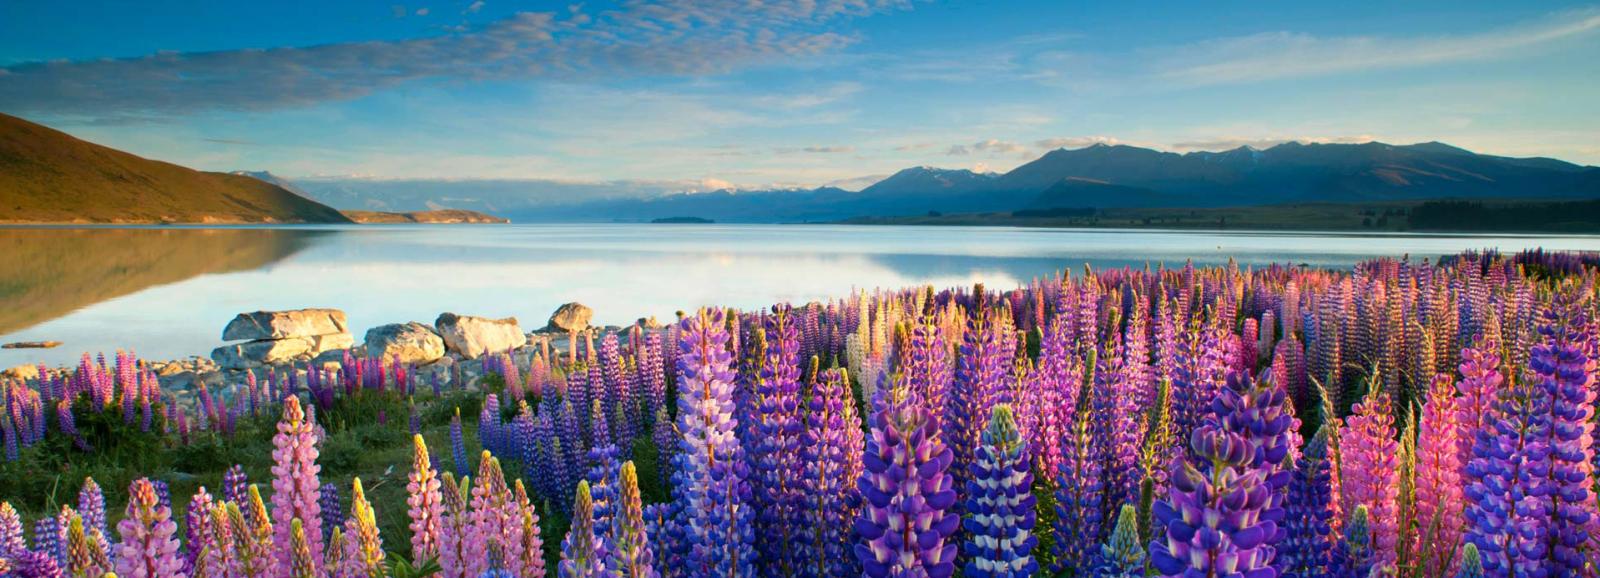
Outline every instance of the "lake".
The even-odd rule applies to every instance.
[[[837,297],[856,289],[930,284],[941,287],[983,283],[996,288],[1010,288],[1064,268],[1107,267],[1225,263],[1232,256],[1242,265],[1285,263],[1340,269],[1376,256],[1436,257],[1471,248],[1600,250],[1600,236],[1449,235],[1046,229],[800,225],[438,225],[404,226],[0,228],[0,342],[57,340],[65,344],[52,350],[0,350],[0,368],[31,362],[70,363],[82,353],[130,348],[149,360],[204,355],[220,344],[221,329],[237,312],[327,306],[345,310],[358,341],[369,326],[408,321],[432,322],[440,312],[519,318],[525,330],[541,327],[559,304],[577,300],[594,308],[597,324],[627,325],[643,315],[669,321],[675,312],[712,304],[748,308]]]

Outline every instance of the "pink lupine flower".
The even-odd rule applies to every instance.
[[[414,560],[432,559],[438,556],[441,525],[440,519],[443,513],[442,498],[440,492],[440,481],[433,469],[427,447],[421,435],[414,435],[413,469],[409,476],[407,505],[411,522],[409,527],[412,533],[412,555]]]
[[[295,550],[293,529],[296,519],[304,530],[305,546],[313,563],[312,567],[315,572],[323,558],[323,549],[319,495],[317,434],[313,424],[305,414],[297,397],[290,396],[284,399],[283,417],[277,426],[278,433],[273,440],[273,513],[277,522],[274,527],[274,552],[279,575],[293,571]]]
[[[1397,557],[1398,527],[1399,451],[1389,397],[1377,387],[1373,387],[1366,400],[1354,406],[1355,413],[1347,418],[1340,435],[1342,482],[1340,486],[1344,511],[1354,511],[1357,506],[1366,506],[1369,514],[1375,567],[1393,565]]]
[[[119,576],[129,578],[185,578],[184,565],[178,554],[179,542],[175,536],[178,527],[171,519],[170,509],[159,504],[154,487],[147,478],[140,478],[131,485],[126,517],[117,525],[121,540],[117,547],[115,570]]]
[[[1416,532],[1410,537],[1424,576],[1449,576],[1454,574],[1455,552],[1460,542],[1464,524],[1462,473],[1465,464],[1460,460],[1459,447],[1464,434],[1452,380],[1447,374],[1437,374],[1427,392],[1427,401],[1422,410],[1417,443],[1416,481]]]

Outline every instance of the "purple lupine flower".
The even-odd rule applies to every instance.
[[[800,532],[795,546],[800,552],[800,576],[811,578],[859,574],[859,563],[851,553],[852,529],[860,507],[860,495],[855,484],[863,472],[862,456],[865,443],[848,377],[843,369],[831,369],[821,375],[813,389],[805,417],[805,430],[801,440],[800,456],[804,469],[802,480],[804,487]]]
[[[1329,555],[1337,540],[1331,525],[1334,513],[1328,447],[1328,429],[1325,425],[1306,445],[1296,465],[1288,492],[1283,540],[1280,544],[1273,564],[1283,578],[1315,578],[1328,575]]]
[[[1136,376],[1131,374],[1122,359],[1126,351],[1120,336],[1114,334],[1104,348],[1105,352],[1096,358],[1098,365],[1094,370],[1089,402],[1093,455],[1101,467],[1100,478],[1104,489],[1099,520],[1112,520],[1123,504],[1138,500],[1140,482],[1139,451],[1142,444],[1143,417],[1139,403],[1140,392],[1135,387]]]
[[[609,550],[608,568],[617,578],[657,578],[659,574],[655,567],[655,556],[647,535],[645,513],[639,489],[637,470],[630,460],[622,465],[619,474],[619,491],[616,511],[606,537],[606,544]]]
[[[337,485],[330,483],[324,483],[318,489],[318,503],[320,510],[323,539],[328,540],[335,530],[344,526],[346,521],[339,491]]]
[[[249,484],[248,477],[242,465],[236,463],[225,471],[222,482],[223,500],[237,504],[244,504],[248,498],[247,493]]]
[[[457,408],[449,427],[449,433],[454,471],[456,476],[464,478],[471,472],[464,441],[463,430],[459,408]]]
[[[1103,531],[1102,505],[1104,494],[1101,465],[1094,455],[1089,416],[1077,415],[1070,423],[1070,429],[1060,442],[1062,461],[1055,493],[1056,505],[1056,551],[1054,572],[1082,575],[1092,571]]]
[[[1014,353],[1005,348],[1006,340],[1002,338],[1003,324],[996,321],[981,284],[974,287],[965,331],[959,351],[946,414],[948,423],[943,432],[953,453],[952,477],[957,487],[965,488],[984,431],[983,424],[995,404],[1003,401],[1004,388]]]
[[[609,527],[614,510],[617,478],[620,468],[618,449],[606,433],[608,425],[599,400],[595,400],[592,405],[592,424],[594,424],[594,444],[587,453],[585,480],[590,484],[591,514],[597,527],[603,529]]]
[[[1538,330],[1544,342],[1533,347],[1529,357],[1529,366],[1535,377],[1534,386],[1547,401],[1549,416],[1542,442],[1548,452],[1545,471],[1530,470],[1535,479],[1543,478],[1549,518],[1545,528],[1549,545],[1547,570],[1555,575],[1568,575],[1582,572],[1586,564],[1584,552],[1591,537],[1590,529],[1597,514],[1590,489],[1593,466],[1593,417],[1595,400],[1594,381],[1596,368],[1594,335],[1586,313],[1562,294],[1545,313],[1544,322]]]
[[[212,519],[211,511],[215,504],[213,497],[201,486],[191,497],[184,514],[184,539],[188,547],[182,554],[182,567],[186,573],[194,573],[202,553],[202,549],[211,533],[210,523]]]
[[[1027,444],[1018,431],[1010,405],[1001,404],[994,407],[971,466],[967,494],[965,526],[969,535],[964,545],[966,560],[964,576],[972,578],[1031,576],[1039,568],[1031,553],[1038,539],[1033,535],[1035,518],[1031,465]]]
[[[801,434],[799,376],[799,343],[793,312],[785,305],[775,306],[765,322],[766,346],[760,375],[753,385],[752,398],[754,445],[747,451],[751,472],[750,483],[756,515],[755,530],[758,565],[776,576],[793,576],[802,562],[794,542],[801,527],[801,504],[804,497],[800,475],[803,468],[800,457]]]
[[[678,343],[679,428],[682,436],[673,489],[680,519],[678,523],[685,533],[683,566],[690,575],[748,576],[753,573],[754,554],[752,549],[750,496],[742,447],[734,433],[738,426],[734,415],[732,355],[729,351],[725,312],[717,309],[705,309],[681,322],[683,334]]]
[[[607,552],[602,537],[596,534],[590,489],[587,481],[580,481],[576,489],[576,498],[571,526],[561,545],[561,557],[558,574],[559,578],[597,578],[610,576],[607,566]]]
[[[9,558],[19,552],[27,550],[27,546],[23,531],[22,522],[19,514],[9,502],[0,502],[0,558]]]
[[[940,439],[938,426],[918,392],[930,389],[913,379],[903,379],[890,391],[879,391],[864,460],[865,470],[859,485],[865,502],[856,528],[862,539],[854,549],[866,576],[924,576],[944,578],[953,575],[957,544],[946,543],[961,521],[957,515],[947,512],[957,499],[947,469],[954,458]],[[913,336],[913,349],[927,346],[928,342]]]
[[[67,563],[66,545],[62,539],[63,531],[56,517],[46,515],[35,521],[33,534],[34,538],[34,551],[47,556],[59,567],[64,568]]]
[[[1271,578],[1277,574],[1271,566],[1283,513],[1278,493],[1290,476],[1281,463],[1288,457],[1289,417],[1283,410],[1283,390],[1251,380],[1248,375],[1230,372],[1226,386],[1212,405],[1214,410],[1192,437],[1191,445],[1198,468],[1184,460],[1174,465],[1167,499],[1155,502],[1152,509],[1155,528],[1164,528],[1151,545],[1151,563],[1164,576],[1213,576],[1237,574],[1254,578]]]
[[[507,453],[502,439],[500,413],[500,404],[499,397],[494,393],[489,393],[485,397],[479,416],[479,426],[478,435],[481,445],[484,449],[496,454]]]
[[[662,487],[670,487],[678,445],[678,435],[671,420],[666,407],[659,406],[654,409],[655,414],[652,439],[657,451],[657,465],[659,481]]]
[[[104,494],[100,486],[91,478],[86,478],[78,496],[78,514],[83,518],[85,527],[91,535],[98,534],[101,540],[109,539],[110,532]]]

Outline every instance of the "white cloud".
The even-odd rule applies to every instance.
[[[1029,148],[1018,143],[991,138],[973,143],[953,145],[945,153],[951,156],[958,156],[970,154],[979,154],[986,153],[992,155],[1015,154],[1027,153]]]
[[[102,117],[187,114],[204,110],[264,110],[355,98],[386,88],[424,79],[467,81],[526,78],[596,79],[632,75],[693,76],[716,74],[754,65],[786,65],[848,46],[855,38],[827,29],[830,22],[907,6],[906,0],[796,0],[764,2],[756,10],[743,0],[663,0],[626,2],[617,8],[590,13],[577,6],[563,13],[524,12],[463,32],[414,39],[207,52],[166,52],[131,58],[37,62],[6,66],[0,76],[0,108],[15,112]],[[405,6],[395,5],[396,14],[405,15]]]
[[[1561,14],[1536,22],[1474,34],[1405,38],[1368,36],[1325,37],[1293,32],[1271,32],[1208,41],[1167,51],[1169,56],[1159,61],[1154,72],[1158,79],[1193,85],[1211,85],[1330,75],[1376,69],[1407,68],[1501,57],[1513,52],[1600,31],[1600,11],[1591,9]]]

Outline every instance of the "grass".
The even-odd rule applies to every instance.
[[[243,465],[251,482],[261,486],[264,497],[270,499],[272,440],[278,416],[242,417],[230,438],[207,432],[193,435],[187,443],[179,442],[176,435],[145,433],[123,423],[120,412],[93,411],[84,400],[74,410],[78,429],[93,450],[83,452],[66,436],[53,432],[44,442],[23,450],[18,461],[0,463],[0,494],[21,512],[29,528],[36,518],[57,513],[62,505],[76,505],[76,496],[85,478],[92,477],[104,490],[111,525],[123,517],[129,483],[142,476],[168,483],[174,503],[174,517],[181,526],[189,497],[202,487],[219,496],[223,471],[235,464]],[[327,434],[320,448],[321,481],[338,485],[347,511],[351,480],[360,476],[376,513],[386,550],[409,560],[409,519],[405,502],[413,452],[408,422],[408,401],[397,392],[364,390],[353,396],[341,396],[331,408],[318,412],[317,419]],[[464,437],[474,473],[480,453],[476,419],[483,401],[482,393],[454,392],[439,398],[418,399],[423,437],[441,470],[452,470],[448,426],[457,408],[461,410]],[[645,503],[667,501],[670,491],[659,483],[656,448],[647,434],[635,438],[634,457]],[[552,503],[537,504],[549,568],[559,559],[559,544],[570,523]],[[520,460],[500,457],[509,480],[523,477],[525,469]]]

